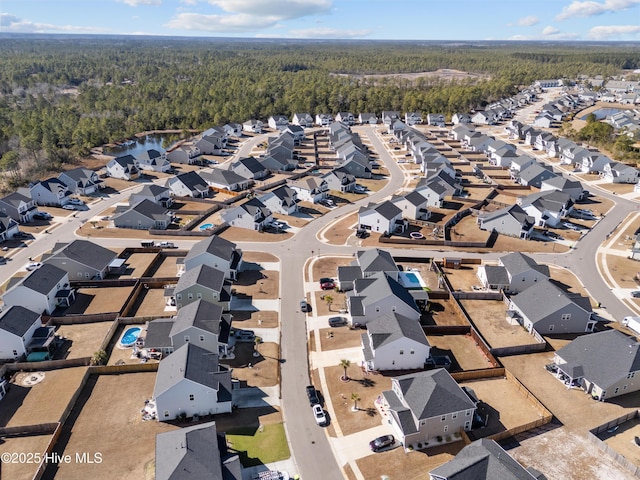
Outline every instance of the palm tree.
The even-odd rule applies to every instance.
[[[333,302],[333,297],[329,295],[325,295],[324,298],[325,302],[326,301],[329,311],[331,311],[331,305]]]
[[[350,361],[346,359],[341,359],[339,365],[341,367],[344,369],[344,375],[340,378],[344,381],[348,380],[349,378],[347,374],[347,370],[350,365]]]
[[[357,402],[361,400],[361,399],[357,392],[356,394],[355,392],[351,394],[351,399],[353,400],[354,404],[352,408],[352,412],[353,410],[354,412],[358,410],[357,403]]]

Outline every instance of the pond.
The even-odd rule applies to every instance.
[[[622,109],[614,108],[601,108],[591,112],[595,115],[595,119],[599,121],[605,119],[606,117],[622,111]],[[585,115],[580,118],[582,120],[586,120],[589,115],[589,114]]]
[[[174,133],[175,134],[150,134],[111,148],[105,147],[103,150],[103,154],[118,157],[130,154],[135,157],[151,149],[154,149],[160,152],[163,152],[169,148],[177,139],[178,135]]]

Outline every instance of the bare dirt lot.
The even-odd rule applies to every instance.
[[[105,287],[103,288],[82,288],[77,291],[75,301],[67,311],[66,314],[89,314],[109,312],[120,312],[122,309],[132,287]]]
[[[457,307],[452,299],[445,300],[435,300],[429,301],[429,312],[422,315],[421,322],[424,325],[436,325],[440,326],[451,325],[468,325],[468,322]]]
[[[33,454],[37,453],[41,455],[45,452],[48,445],[52,438],[52,435],[41,435],[37,436],[17,437],[12,438],[5,437],[0,445],[0,454],[7,453],[15,454],[18,453]],[[18,462],[8,462],[4,461],[2,464],[2,478],[11,479],[32,479],[39,465],[38,463]]]
[[[466,264],[457,269],[448,268],[443,270],[452,286],[453,290],[471,291],[474,285],[479,285],[480,282],[476,274],[478,270],[479,265]]]
[[[133,253],[126,259],[127,269],[125,274],[120,276],[120,278],[141,278],[157,255],[156,253]]]
[[[491,366],[489,362],[470,335],[428,335],[427,338],[432,348],[432,355],[448,355],[452,362],[451,370],[471,370],[487,368]]]
[[[177,260],[179,257],[166,256],[162,261],[158,267],[153,270],[149,271],[149,276],[152,276],[158,278],[176,277],[177,273]]]
[[[520,345],[527,345],[536,343],[535,338],[519,325],[512,325],[507,322],[506,317],[506,307],[503,301],[495,300],[461,300],[461,303],[470,315],[472,320],[484,338],[492,348],[496,348]]]
[[[259,263],[268,262],[278,262],[279,260],[277,256],[265,252],[261,252],[243,251],[243,262]]]
[[[134,317],[135,316],[141,317],[146,316],[165,317],[169,317],[176,314],[175,306],[172,310],[166,306],[163,288],[151,288],[147,289],[141,289],[137,298],[134,306],[128,316]]]
[[[638,466],[640,466],[640,448],[635,442],[634,437],[640,437],[640,420],[635,418],[620,425],[619,429],[613,433],[608,433],[606,430],[597,436],[612,448],[622,455],[628,460]]]
[[[312,271],[313,278],[306,280],[315,282],[322,278],[330,278],[337,279],[337,267],[350,265],[354,258],[350,256],[348,257],[323,257],[314,263]]]
[[[358,222],[358,218],[357,211],[351,214],[346,216],[339,221],[332,224],[330,228],[323,231],[325,237],[328,243],[334,245],[343,245],[346,241],[348,237],[355,233],[355,229],[354,229]]]
[[[232,326],[243,329],[250,329],[258,327],[265,328],[274,328],[278,326],[278,312],[274,311],[257,311],[253,312],[247,311],[231,311],[231,313],[233,320]]]
[[[639,283],[635,280],[636,276],[640,270],[640,262],[624,257],[616,255],[606,255],[606,263],[612,276],[618,285],[623,288],[636,288]],[[600,253],[599,258],[603,257]]]
[[[156,372],[147,372],[119,375],[105,375],[91,378],[79,401],[85,401],[75,423],[63,453],[75,456],[75,452],[101,452],[103,461],[100,465],[79,463],[61,464],[55,478],[70,480],[79,480],[89,478],[107,478],[115,480],[132,478],[146,479],[150,478],[155,460],[155,440],[156,434],[172,430],[176,427],[165,422],[142,421],[140,410],[144,405],[144,401],[152,395]],[[64,432],[61,439],[65,438]]]
[[[316,309],[315,315],[319,316],[328,315],[339,315],[339,311],[342,309],[346,309],[346,294],[330,290],[328,291],[318,291],[314,292]],[[332,299],[330,305],[325,299],[329,297]]]
[[[90,357],[98,350],[108,331],[111,328],[112,322],[97,322],[95,323],[68,325],[62,325],[56,330],[56,334],[69,340],[62,346],[65,350],[65,354],[64,358],[70,359],[75,358]]]
[[[279,272],[266,270],[244,270],[238,274],[238,278],[234,285],[234,289],[238,298],[271,299],[279,298]]]
[[[322,351],[333,350],[357,347],[361,345],[361,337],[365,330],[353,329],[353,330],[346,326],[324,328],[319,330],[319,336]]]
[[[233,377],[241,381],[245,381],[248,386],[264,387],[277,385],[279,381],[280,353],[278,344],[268,342],[257,345],[257,351],[261,354],[257,357],[253,357],[254,347],[254,343],[236,343],[234,352],[235,358],[230,360],[226,359],[222,362],[233,368]]]

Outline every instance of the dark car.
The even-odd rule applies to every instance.
[[[395,442],[393,435],[385,435],[372,440],[369,444],[371,451],[378,452],[383,449],[392,446]]]
[[[334,280],[331,278],[321,278],[319,282],[321,289],[325,290],[329,290],[334,288],[335,286]]]
[[[311,407],[315,404],[319,404],[320,402],[318,397],[316,388],[312,385],[310,385],[306,387],[306,391]]]
[[[347,319],[344,317],[336,316],[338,317],[332,317],[328,319],[328,323],[330,327],[338,327],[347,325],[348,323]]]
[[[366,229],[358,229],[355,234],[357,238],[366,238],[368,235],[368,233]]]
[[[635,298],[640,298],[640,291],[632,291],[631,294],[632,297]]]

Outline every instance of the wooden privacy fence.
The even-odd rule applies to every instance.
[[[600,425],[590,430],[587,438],[590,442],[598,447],[602,451],[623,468],[636,477],[640,479],[640,468],[600,439],[597,435],[606,430],[634,419],[640,418],[640,412],[638,409],[627,414]]]

